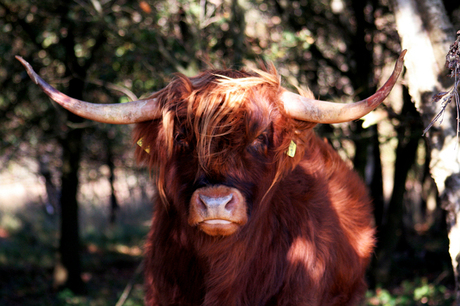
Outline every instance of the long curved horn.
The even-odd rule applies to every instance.
[[[282,94],[281,99],[283,101],[286,112],[292,117],[299,120],[320,123],[338,123],[356,120],[367,114],[377,107],[389,94],[396,82],[402,70],[404,58],[407,50],[403,50],[400,55],[396,63],[392,74],[385,84],[374,94],[366,99],[355,103],[347,104],[336,103],[317,100],[304,97],[298,94],[286,91]]]
[[[60,92],[44,81],[33,69],[31,65],[20,56],[16,56],[16,59],[19,60],[26,69],[31,79],[42,88],[45,93],[53,100],[69,111],[81,117],[103,123],[116,124],[128,124],[141,122],[151,120],[161,116],[161,110],[157,103],[156,99],[151,99],[139,100],[127,103],[111,104],[98,104],[87,102],[72,98]]]

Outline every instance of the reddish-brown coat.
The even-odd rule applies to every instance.
[[[136,153],[140,162],[149,165],[155,175],[158,192],[155,198],[155,212],[145,251],[145,284],[147,305],[197,305],[212,306],[295,305],[355,305],[362,298],[365,288],[364,275],[374,244],[370,202],[364,185],[356,173],[347,166],[330,146],[314,134],[311,124],[294,120],[286,116],[278,97],[284,90],[273,80],[251,86],[241,103],[229,110],[219,119],[221,124],[210,126],[196,122],[214,119],[220,114],[222,103],[221,98],[242,94],[237,92],[227,96],[219,92],[221,84],[216,84],[217,74],[235,78],[255,76],[245,72],[214,71],[191,79],[180,77],[155,95],[163,104],[163,118],[139,124],[135,127],[134,140],[142,138],[144,148],[150,147],[150,154],[139,147]],[[222,185],[238,189],[247,201],[248,219],[234,234],[226,236],[211,236],[188,223],[191,196],[196,189],[208,185]],[[285,154],[292,139],[297,145],[297,153],[291,158]],[[215,101],[210,110],[200,110],[202,101]],[[201,137],[204,133],[211,137],[209,141]],[[212,99],[205,95],[217,95]]]

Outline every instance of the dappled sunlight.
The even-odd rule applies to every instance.
[[[4,192],[0,192],[0,268],[1,272],[0,283],[0,296],[11,296],[11,289],[15,294],[10,297],[10,301],[18,300],[19,305],[33,305],[28,302],[34,296],[40,299],[37,305],[52,305],[45,300],[57,299],[68,305],[72,304],[111,305],[107,300],[116,300],[128,281],[134,279],[130,300],[142,301],[143,297],[142,276],[135,273],[143,253],[143,240],[148,230],[151,217],[152,205],[149,198],[153,190],[137,190],[150,180],[138,175],[136,180],[132,181],[133,174],[128,170],[117,169],[117,185],[125,189],[117,195],[120,206],[115,224],[109,225],[109,210],[110,188],[106,176],[96,178],[84,173],[81,175],[91,180],[82,180],[79,197],[82,201],[80,207],[80,235],[83,247],[82,256],[85,263],[82,273],[82,279],[91,289],[91,297],[77,296],[69,291],[64,291],[56,295],[53,285],[58,280],[66,279],[66,270],[55,264],[59,237],[58,210],[51,214],[45,208],[46,188],[37,176],[26,168],[14,167],[15,172],[1,173],[0,177],[9,183],[0,186]],[[22,176],[15,177],[16,173]]]
[[[133,256],[141,256],[143,252],[141,247],[139,246],[129,246],[122,244],[118,244],[116,243],[108,245],[104,247],[103,248],[93,243],[89,243],[86,247],[88,252],[91,253],[102,253],[106,251],[115,252],[122,254]]]
[[[91,174],[82,170],[80,191],[78,197],[80,201],[80,235],[83,243],[89,240],[86,250],[90,253],[103,253],[108,251],[131,256],[139,257],[142,253],[142,241],[149,227],[153,207],[150,200],[153,190],[148,177],[137,174],[132,174],[132,170],[126,169],[116,169],[115,191],[119,205],[116,223],[110,226],[109,217],[111,189],[103,166],[98,175]],[[20,164],[11,164],[7,171],[0,172],[0,264],[10,264],[13,260],[17,263],[33,262],[38,265],[53,266],[54,252],[58,244],[59,216],[58,212],[59,208],[48,209],[49,201],[44,180],[35,173],[37,167],[31,162],[25,162]],[[2,250],[2,246],[8,247]]]
[[[21,163],[11,163],[7,169],[0,172],[0,212],[21,210],[26,205],[30,203],[36,203],[42,205],[47,205],[49,201],[45,184],[44,178],[37,174],[38,165],[32,160],[27,160]],[[125,168],[115,170],[116,178],[114,182],[114,186],[117,199],[121,206],[129,208],[130,205],[137,203],[142,203],[150,208],[151,204],[150,200],[153,195],[153,189],[148,176]],[[94,206],[108,206],[111,194],[111,187],[108,180],[108,174],[105,168],[107,166],[103,166],[98,170],[96,176],[94,170],[85,173],[84,168],[81,172],[81,182],[78,197],[83,209]],[[53,215],[53,210],[48,212]]]
[[[295,266],[299,266],[303,267],[308,275],[312,279],[314,283],[318,283],[324,276],[325,268],[325,263],[320,261],[317,252],[316,248],[313,243],[309,242],[305,237],[298,236],[293,241],[287,255],[287,258],[290,263]]]
[[[458,139],[455,135],[450,135],[443,139],[439,136],[434,138],[436,147],[433,148],[433,154],[437,158],[432,160],[432,177],[436,182],[438,186],[440,194],[444,191],[444,184],[448,176],[452,173],[460,173],[460,149]],[[448,113],[445,115],[448,117]],[[449,120],[447,117],[446,120]]]
[[[38,176],[33,174],[37,172],[38,166],[35,160],[27,158],[19,162],[13,162],[9,164],[8,168],[4,169],[0,174],[0,210],[13,210],[20,208],[27,203],[35,201],[40,202],[42,196],[44,196],[45,190],[45,186]]]

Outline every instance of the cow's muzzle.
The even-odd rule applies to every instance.
[[[188,221],[191,226],[196,226],[205,233],[212,236],[225,236],[233,234],[248,221],[246,200],[238,189],[222,185],[215,185],[208,187],[203,187],[196,190],[193,194],[191,198],[189,217]]]

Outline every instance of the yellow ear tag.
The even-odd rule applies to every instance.
[[[143,138],[141,138],[137,141],[137,145],[141,147],[142,147],[143,143]],[[144,151],[148,153],[150,153],[150,146],[149,146],[145,148],[144,147]]]
[[[286,153],[289,157],[294,157],[296,152],[296,144],[295,142],[291,140],[288,150]]]

